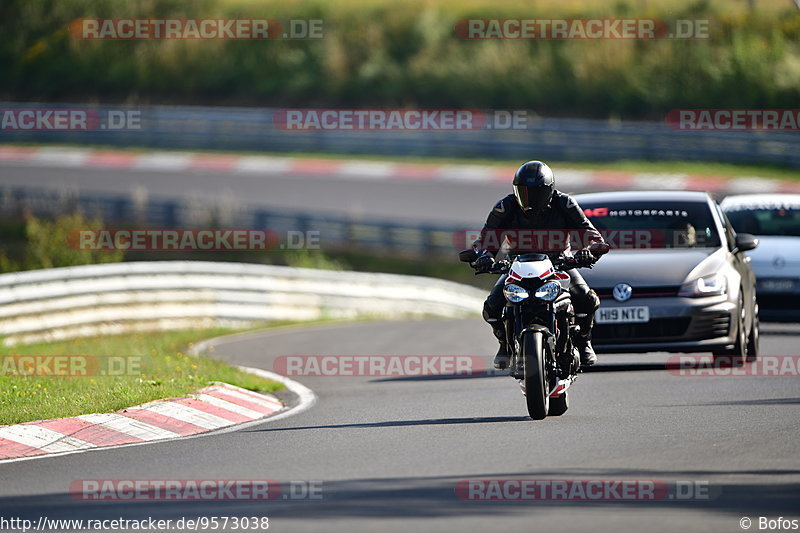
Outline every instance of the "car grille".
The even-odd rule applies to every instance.
[[[638,297],[672,297],[677,296],[680,288],[679,286],[633,286],[633,290],[631,298],[632,300]],[[595,291],[601,299],[612,298],[612,294],[613,288],[594,288]]]
[[[720,313],[707,316],[697,316],[688,334],[691,338],[698,339],[723,337],[728,335],[731,323],[731,316],[727,313]]]
[[[691,319],[687,317],[674,318],[654,319],[647,323],[635,324],[595,324],[592,331],[593,340],[600,344],[615,344],[636,343],[649,340],[665,340],[669,338],[679,338],[683,340]]]

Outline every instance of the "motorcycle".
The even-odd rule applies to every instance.
[[[508,274],[502,289],[507,302],[503,312],[503,318],[510,355],[510,375],[519,381],[531,419],[541,420],[548,416],[560,416],[569,409],[569,389],[575,381],[580,370],[580,357],[573,341],[581,329],[575,322],[575,315],[569,294],[570,278],[566,271],[575,268],[591,268],[595,261],[581,263],[573,257],[561,254],[555,257],[540,253],[513,254],[508,260],[495,261],[493,268],[475,273]],[[475,249],[460,251],[459,258],[474,268],[479,254]],[[604,250],[596,249],[601,255]]]

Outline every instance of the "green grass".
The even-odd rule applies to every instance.
[[[126,334],[11,347],[0,346],[0,362],[7,364],[9,355],[78,355],[130,357],[124,371],[114,370],[103,375],[87,375],[83,377],[36,377],[0,375],[0,425],[94,413],[111,412],[157,399],[186,396],[214,381],[225,382],[254,391],[269,392],[283,388],[282,384],[244,372],[225,363],[206,357],[196,357],[187,354],[187,350],[200,340],[235,332],[229,329],[215,328],[211,329],[168,332]],[[94,373],[94,364],[88,363],[87,374]],[[123,368],[121,364],[110,368]]]

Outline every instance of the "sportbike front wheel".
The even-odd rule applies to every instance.
[[[520,346],[524,364],[524,380],[525,384],[527,409],[532,419],[541,420],[546,417],[550,406],[550,388],[545,369],[545,348],[544,335],[540,332],[525,332]]]

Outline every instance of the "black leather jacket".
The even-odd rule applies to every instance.
[[[510,194],[499,201],[494,207],[488,216],[480,237],[473,245],[476,250],[489,251],[493,256],[497,254],[503,235],[509,236],[516,244],[508,251],[554,253],[569,249],[573,250],[585,248],[592,242],[604,242],[600,233],[588,219],[576,201],[569,195],[556,190],[553,194],[548,208],[540,215],[535,217],[527,214],[521,209],[514,195]],[[571,242],[572,247],[560,248],[559,242]]]

